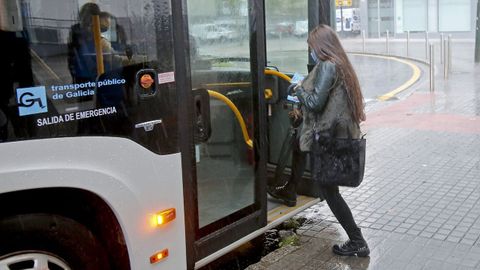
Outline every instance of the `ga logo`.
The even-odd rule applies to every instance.
[[[19,88],[16,91],[19,114],[21,116],[36,114],[43,113],[48,111],[46,94],[46,90],[44,86],[37,86],[39,87]]]

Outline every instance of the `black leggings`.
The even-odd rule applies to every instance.
[[[362,234],[355,222],[353,216],[349,207],[341,195],[338,186],[323,186],[322,189],[322,194],[326,201],[329,207],[343,228],[346,232],[350,240],[359,241],[364,241]]]
[[[345,201],[339,192],[338,186],[324,186],[322,189],[322,194],[331,210],[351,240],[358,241],[364,241],[361,231],[355,222],[350,209]],[[291,181],[296,184],[302,177],[305,169],[307,157],[307,153],[300,150],[298,140],[296,140],[293,147],[292,160],[292,172]]]

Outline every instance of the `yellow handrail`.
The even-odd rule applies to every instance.
[[[251,148],[253,147],[253,142],[250,138],[248,133],[247,130],[245,122],[241,114],[238,109],[232,101],[224,95],[212,90],[207,90],[210,96],[211,96],[222,101],[229,106],[229,107],[234,113],[240,125],[245,143]]]
[[[210,96],[211,96],[224,102],[233,112],[239,123],[243,136],[245,142],[251,149],[253,146],[253,142],[249,136],[246,126],[245,122],[240,112],[233,102],[229,98],[218,92],[211,90],[207,90]],[[273,75],[281,78],[289,82],[291,81],[291,78],[286,75],[286,74],[273,70],[266,69],[264,72],[267,75]],[[224,86],[228,85],[241,84],[239,83],[223,83],[220,85]],[[208,84],[212,86],[216,84]]]
[[[289,77],[285,74],[278,71],[274,70],[265,69],[264,74],[267,75],[273,75],[281,78],[287,81],[287,82],[291,82],[291,78]]]
[[[92,29],[94,40],[95,49],[96,55],[97,75],[98,76],[104,73],[103,52],[102,50],[101,39],[100,22],[99,15],[93,15],[92,18]]]

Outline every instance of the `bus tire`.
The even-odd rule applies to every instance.
[[[91,232],[88,228],[72,219],[57,215],[47,214],[24,214],[5,218],[0,220],[0,269],[6,262],[26,259],[33,261],[37,259],[44,260],[47,258],[59,259],[64,264],[58,263],[67,267],[60,268],[101,270],[110,269],[107,256],[101,244]],[[32,256],[32,260],[27,258]]]

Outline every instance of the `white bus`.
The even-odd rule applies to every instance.
[[[0,0],[0,165],[0,269],[139,269],[176,270],[201,268],[316,202],[318,198],[299,196],[297,206],[289,208],[267,200],[266,185],[279,154],[280,144],[289,126],[284,100],[287,83],[280,77],[266,75],[264,5],[263,1],[247,0],[248,5],[216,5],[216,1],[180,0]],[[230,19],[250,28],[239,27],[246,42],[197,44],[193,38],[193,25],[218,19],[202,15],[201,2],[210,2],[222,9],[231,8]],[[310,15],[317,19],[330,12],[319,1]]]

